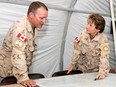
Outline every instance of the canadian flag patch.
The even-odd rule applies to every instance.
[[[23,35],[20,33],[19,34],[18,32],[17,37],[24,42],[27,42],[27,38]]]
[[[78,37],[75,37],[75,42],[78,44],[80,41]]]

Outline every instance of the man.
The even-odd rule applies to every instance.
[[[37,28],[42,28],[43,25],[46,21],[47,16],[48,18],[48,9],[43,2],[35,1],[30,4],[27,14],[27,16],[22,18],[14,23],[10,29],[9,30],[3,42],[3,46],[0,53],[0,77],[3,78],[7,76],[12,76],[12,75],[16,77],[17,79],[17,83],[24,85],[26,87],[34,87],[36,84],[34,80],[29,79],[28,74],[29,66],[31,65],[32,61],[32,57],[35,46],[35,40],[37,32]]]

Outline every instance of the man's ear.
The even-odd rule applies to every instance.
[[[32,12],[30,12],[29,15],[30,18],[33,18],[34,17],[34,13]]]

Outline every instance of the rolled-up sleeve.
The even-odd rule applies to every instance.
[[[80,59],[80,53],[81,53],[80,49],[80,45],[79,44],[81,43],[76,44],[78,43],[74,42],[74,48],[72,57],[71,66],[71,67],[76,68],[78,67],[76,67],[78,59],[79,57]]]
[[[110,51],[109,44],[107,40],[104,40],[100,46],[101,52],[100,60],[99,69],[99,73],[102,73],[106,75],[108,74],[110,69],[109,62],[109,55]]]

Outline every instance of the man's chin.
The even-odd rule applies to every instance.
[[[35,28],[42,28],[42,26],[38,26]]]

